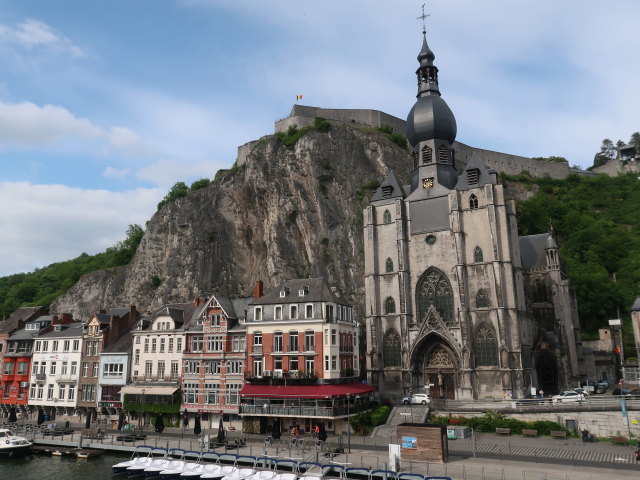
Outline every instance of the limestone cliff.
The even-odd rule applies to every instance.
[[[231,297],[250,294],[256,280],[263,280],[267,289],[286,279],[322,275],[358,308],[363,302],[363,269],[362,210],[370,193],[364,186],[372,181],[380,181],[392,169],[405,181],[411,164],[410,154],[375,131],[334,125],[327,133],[312,131],[303,136],[290,150],[274,137],[266,137],[256,143],[243,166],[222,175],[212,184],[166,205],[154,215],[131,263],[125,267],[86,275],[64,295],[54,301],[51,312],[69,312],[82,319],[99,309],[135,303],[141,312],[169,302],[184,301],[213,292]]]

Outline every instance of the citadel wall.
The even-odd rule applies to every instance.
[[[286,132],[290,126],[294,125],[299,128],[313,125],[315,118],[320,117],[337,124],[376,128],[386,125],[398,132],[406,132],[406,121],[377,110],[359,109],[326,109],[295,104],[288,117],[275,122],[275,132]],[[478,154],[487,168],[511,175],[516,175],[526,171],[537,178],[547,175],[553,178],[563,178],[571,173],[592,174],[589,172],[577,171],[569,168],[567,162],[551,162],[543,160],[536,160],[526,157],[487,150],[472,147],[456,141],[454,147],[456,154],[456,167],[459,171],[463,170],[474,152]],[[254,146],[259,140],[246,143],[238,147],[237,166],[243,165]]]

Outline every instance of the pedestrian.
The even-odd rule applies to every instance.
[[[539,393],[539,398],[544,398],[544,391],[541,389],[539,389],[538,395]]]

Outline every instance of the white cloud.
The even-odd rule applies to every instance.
[[[136,223],[143,226],[155,211],[158,202],[165,194],[164,190],[138,188],[130,191],[118,192],[72,188],[61,185],[36,185],[26,182],[0,183],[0,222],[2,233],[0,237],[0,276],[23,271],[30,271],[37,267],[42,267],[53,262],[74,258],[84,252],[91,254],[100,252],[124,238],[128,225]]]
[[[119,169],[109,166],[102,172],[102,175],[107,178],[110,178],[120,180],[124,180],[130,177],[132,171],[129,168]]]
[[[90,120],[76,116],[63,107],[51,105],[39,106],[29,102],[23,102],[15,104],[0,103],[0,147],[11,147],[34,148],[51,145],[73,139],[79,139],[85,142],[95,143],[94,150],[99,150],[105,145],[129,154],[143,155],[148,149],[142,143],[136,133],[126,128],[114,126],[106,129],[94,124]]]
[[[183,181],[187,183],[192,179],[206,178],[213,179],[217,169],[216,162],[207,161],[199,162],[191,162],[172,159],[166,159],[154,163],[141,168],[136,171],[136,177],[141,180],[149,181],[158,186],[167,189],[178,181]]]
[[[19,24],[15,27],[0,25],[0,41],[12,44],[16,46],[28,49],[41,48],[45,48],[76,57],[81,57],[85,56],[85,52],[66,37],[56,32],[52,27],[41,21],[33,19],[28,19],[24,22]]]

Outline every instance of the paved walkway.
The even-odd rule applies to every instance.
[[[449,441],[449,463],[439,464],[402,460],[401,472],[412,472],[435,476],[448,476],[455,480],[569,480],[579,474],[579,480],[615,480],[640,479],[640,466],[634,459],[634,448],[606,443],[583,443],[578,439],[553,439],[546,437],[497,436],[492,434],[480,434],[474,439],[461,439]],[[270,445],[265,445],[265,436],[247,436],[247,445],[230,452],[256,456],[263,454],[302,461],[319,461],[324,464],[332,461],[325,452],[336,447],[336,439],[330,437],[324,451],[318,453],[311,439],[306,439],[302,446],[292,447],[286,434],[280,441]],[[393,438],[388,439],[387,443],[364,437],[352,437],[350,453],[347,440],[343,440],[344,451],[333,458],[333,462],[349,467],[361,467],[375,469],[386,469],[388,460],[388,444]],[[167,429],[161,436],[147,432],[147,439],[136,443],[163,447],[202,450],[201,439],[190,433],[175,429]],[[135,445],[118,441],[111,431],[106,439],[100,441],[84,439],[84,447],[131,451]],[[73,435],[52,439],[38,435],[35,440],[40,443],[75,446],[79,443],[79,433]],[[205,431],[215,438],[215,430]],[[243,436],[238,432],[233,432],[233,438]]]

